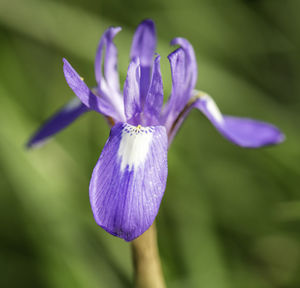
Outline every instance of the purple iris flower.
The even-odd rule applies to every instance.
[[[170,44],[181,46],[168,56],[170,62],[172,78],[172,89],[171,94],[167,102],[163,104],[163,86],[160,68],[160,56],[155,54],[156,44],[156,35],[154,23],[150,20],[145,20],[138,27],[134,35],[131,50],[127,76],[122,93],[120,89],[117,65],[117,49],[113,42],[114,37],[122,29],[112,27],[106,30],[100,41],[95,60],[95,73],[97,84],[96,88],[89,88],[67,60],[63,60],[64,64],[63,68],[66,81],[78,98],[73,99],[38,130],[28,143],[28,147],[32,147],[43,142],[64,128],[85,112],[93,110],[105,116],[112,128],[110,134],[92,174],[89,189],[91,207],[97,224],[111,234],[130,241],[144,233],[152,224],[157,214],[166,186],[168,168],[167,163],[167,151],[177,131],[193,107],[199,109],[224,137],[235,144],[243,147],[254,148],[281,143],[284,139],[284,135],[273,125],[255,120],[222,115],[212,98],[208,94],[195,90],[197,78],[197,66],[193,48],[189,42],[182,38],[175,38]]]

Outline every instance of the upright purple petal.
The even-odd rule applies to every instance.
[[[185,85],[187,85],[187,89],[194,89],[195,86],[197,81],[198,75],[197,66],[197,62],[194,50],[192,46],[189,42],[189,41],[183,38],[177,37],[179,38],[175,38],[171,41],[171,45],[177,45],[181,46],[185,53],[186,60],[185,61],[186,66],[185,69],[185,76],[188,83]]]
[[[104,84],[101,82],[106,81],[108,85],[112,88],[118,92],[120,88],[119,83],[119,76],[117,68],[117,50],[113,40],[116,34],[121,31],[121,27],[109,27],[104,33],[100,40],[96,55],[95,62],[95,75],[97,83],[100,88]],[[104,61],[104,71],[105,79],[103,78],[102,71],[102,60],[104,51],[105,52]]]
[[[147,93],[150,85],[151,77],[151,70],[153,62],[154,53],[156,48],[156,36],[155,25],[152,20],[147,19],[142,22],[138,27],[134,35],[131,50],[131,60],[136,58],[140,59],[141,70],[140,85],[140,94],[142,106],[144,104]]]
[[[64,73],[66,80],[68,84],[75,94],[85,106],[86,106],[90,109],[94,110],[97,112],[115,119],[119,119],[117,112],[101,98],[95,95],[88,87],[83,80],[75,70],[66,59],[63,59],[64,65],[63,70],[64,68]]]
[[[26,146],[29,148],[33,148],[39,146],[51,137],[65,128],[69,125],[81,115],[90,110],[83,104],[82,104],[78,98],[75,98],[70,101],[61,109],[41,126],[35,134],[31,137]]]
[[[153,21],[149,19],[147,19],[140,23],[140,25],[138,26],[134,35],[131,50],[131,59],[136,58],[140,58],[141,66],[147,66],[151,67],[152,66],[153,58],[156,47],[156,34],[155,25]]]
[[[189,42],[185,39],[181,38],[176,38],[170,43],[173,45],[177,44],[182,46],[173,52],[168,56],[170,63],[171,67],[172,81],[172,90],[171,95],[164,109],[164,121],[167,128],[169,130],[171,125],[178,116],[190,99],[197,80],[197,64],[193,48]]]
[[[158,212],[161,201],[165,190],[167,175],[167,137],[165,128],[162,126],[154,126],[148,127],[134,126],[124,123],[119,123],[112,128],[110,136],[94,169],[90,184],[90,200],[93,213],[97,224],[110,233],[127,241],[131,241],[145,232],[152,224]]]
[[[169,134],[169,141],[173,141],[172,140],[180,126],[192,108],[197,108],[202,112],[221,134],[226,139],[239,146],[247,148],[257,148],[265,146],[278,144],[282,142],[285,138],[284,134],[279,129],[273,125],[268,123],[252,119],[222,115],[216,104],[211,97],[207,95],[203,95],[203,96],[195,98],[195,100],[183,110],[180,116],[174,124]]]
[[[140,77],[140,64],[138,59],[133,59],[130,63],[128,68],[127,77],[124,86],[123,90],[124,96],[124,104],[126,119],[129,120],[135,117],[140,113],[142,109],[140,101],[140,81],[139,83]]]
[[[123,96],[120,91],[119,76],[117,68],[117,50],[113,40],[115,36],[121,29],[120,27],[112,27],[107,29],[101,38],[97,51],[95,61],[95,74],[98,85],[96,89],[98,95],[100,95],[103,103],[111,110],[113,110],[115,115],[114,118],[116,122],[120,122],[125,121],[124,106]],[[104,68],[104,77],[102,73],[102,65]],[[103,63],[103,57],[104,59],[104,66]]]
[[[144,111],[146,115],[150,120],[150,121],[154,121],[153,117],[157,120],[159,119],[163,103],[163,84],[161,75],[160,64],[160,56],[157,56],[154,62],[154,64],[151,83],[149,90],[147,94],[146,100],[144,108]]]

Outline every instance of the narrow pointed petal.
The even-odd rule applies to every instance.
[[[113,118],[118,120],[118,115],[114,109],[110,106],[101,98],[97,96],[92,92],[79,75],[66,59],[63,59],[64,64],[63,68],[66,81],[75,94],[85,106],[86,106],[90,109],[102,114]]]
[[[172,78],[172,91],[169,99],[164,109],[164,121],[168,130],[170,126],[178,116],[186,105],[190,99],[197,80],[197,64],[193,48],[189,42],[185,39],[181,38],[176,38],[170,43],[173,45],[177,44],[182,46],[180,48],[171,53],[168,57],[170,62]]]
[[[140,85],[140,91],[141,103],[144,103],[150,85],[151,77],[151,70],[153,62],[154,53],[156,48],[157,41],[156,36],[155,23],[151,20],[147,19],[142,22],[138,27],[134,35],[131,50],[131,60],[136,58],[140,59],[141,70]]]
[[[196,108],[202,112],[221,134],[224,137],[228,140],[237,145],[246,148],[257,148],[281,143],[285,138],[284,134],[275,126],[271,124],[253,119],[222,115],[216,104],[210,96],[205,95],[198,98],[184,109],[183,112],[174,125],[168,139],[172,140],[180,126],[193,107]]]
[[[27,143],[27,148],[34,148],[41,145],[56,134],[65,128],[69,125],[85,112],[90,111],[84,104],[82,104],[78,98],[75,98],[70,101],[61,109],[54,115],[46,121],[30,139]]]
[[[153,70],[151,83],[148,94],[147,95],[144,110],[148,117],[151,118],[154,116],[157,120],[159,118],[163,103],[163,85],[160,67],[160,56],[157,56],[154,62],[154,66]]]
[[[103,86],[103,81],[106,81],[109,86],[116,91],[120,91],[119,80],[119,76],[117,68],[117,48],[113,42],[114,36],[121,31],[121,27],[109,27],[104,33],[100,40],[96,55],[95,62],[95,75],[97,83],[100,88]],[[105,79],[103,78],[102,71],[102,58],[105,51],[104,62],[104,71]]]
[[[131,241],[145,232],[152,224],[158,212],[161,201],[165,190],[167,175],[167,140],[166,131],[163,126],[137,127],[124,123],[119,123],[112,128],[109,138],[95,167],[92,176],[90,184],[90,200],[93,213],[97,224],[110,233],[127,241]]]
[[[130,119],[135,117],[137,114],[141,112],[140,94],[139,91],[140,85],[139,81],[140,77],[140,67],[139,60],[137,59],[133,59],[130,63],[128,69],[127,75],[123,90],[124,96],[124,104],[126,119]]]

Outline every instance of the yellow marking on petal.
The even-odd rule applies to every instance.
[[[142,127],[143,126],[139,125],[137,126],[132,129],[134,132],[135,133],[139,133],[140,131],[141,129],[142,131]]]
[[[79,78],[83,81],[84,81],[84,78],[82,77]]]
[[[194,96],[192,97],[191,98],[187,104],[186,106],[190,106],[192,104],[198,99],[199,99],[203,98],[209,95],[205,92],[197,90],[193,90],[196,92]]]

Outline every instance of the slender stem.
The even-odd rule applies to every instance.
[[[132,252],[134,269],[135,288],[166,288],[165,284],[162,271],[158,249],[157,244],[157,236],[155,222],[146,232],[136,239],[132,241]]]

